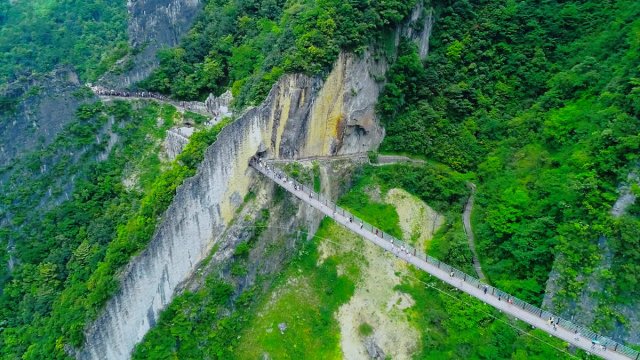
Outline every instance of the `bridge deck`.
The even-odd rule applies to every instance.
[[[483,284],[479,280],[435,259],[428,256],[359,219],[318,194],[289,178],[283,173],[264,162],[252,160],[250,165],[255,169],[272,180],[280,186],[306,203],[315,208],[345,227],[403,260],[456,288],[503,312],[519,319],[527,323],[590,353],[606,359],[640,359],[640,353],[610,339],[600,336],[585,328],[578,326],[516,298],[493,287]],[[554,329],[548,322],[549,317],[560,319],[558,326]],[[606,345],[605,349],[592,346],[592,340],[596,340],[599,344]]]

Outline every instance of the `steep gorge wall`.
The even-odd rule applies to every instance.
[[[248,166],[249,159],[257,153],[276,159],[359,153],[376,147],[385,135],[375,116],[375,105],[383,83],[376,81],[388,69],[385,60],[376,60],[371,51],[359,57],[342,53],[326,81],[299,75],[286,75],[278,81],[263,104],[248,111],[220,133],[217,141],[208,149],[196,175],[188,180],[179,188],[173,201],[146,250],[132,260],[122,273],[120,290],[107,304],[101,316],[87,329],[85,346],[76,354],[79,359],[126,359],[135,345],[155,323],[161,310],[168,305],[178,288],[187,281],[214,246],[222,241],[225,232],[253,182],[254,173]],[[420,44],[425,41],[415,40]]]
[[[17,158],[22,154],[50,144],[64,127],[74,119],[75,112],[82,100],[72,95],[79,87],[78,76],[70,69],[60,69],[38,78],[9,84],[4,92],[0,92],[0,96],[5,96],[9,98],[20,99],[14,112],[0,115],[0,167]]]
[[[203,5],[203,1],[199,0],[127,0],[127,9],[129,17],[128,32],[130,46],[138,52],[134,55],[128,56],[118,62],[119,73],[111,72],[100,78],[100,83],[111,89],[123,89],[147,77],[158,64],[155,52],[164,47],[172,47],[178,44],[179,40],[190,28]]]
[[[132,261],[123,272],[120,291],[106,306],[104,313],[86,332],[86,346],[76,355],[82,359],[122,359],[127,357],[134,346],[155,323],[159,313],[171,300],[175,289],[188,278],[220,239],[248,191],[253,172],[248,168],[248,160],[259,151],[272,156],[278,153],[295,153],[295,148],[304,148],[309,140],[309,129],[323,128],[328,119],[312,116],[314,103],[321,88],[321,81],[300,75],[285,76],[278,82],[263,105],[248,112],[221,132],[217,141],[209,148],[196,176],[187,180],[179,189],[147,249]],[[337,138],[327,138],[326,143],[337,143]],[[282,141],[284,137],[296,140],[288,144]]]

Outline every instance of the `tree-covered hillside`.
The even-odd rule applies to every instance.
[[[80,107],[74,120],[51,145],[22,157],[0,171],[2,190],[0,213],[2,220],[0,260],[15,265],[0,272],[0,356],[10,358],[66,358],[68,349],[82,345],[85,326],[97,316],[106,302],[118,289],[117,272],[148,243],[158,222],[183,180],[192,175],[202,159],[204,150],[216,137],[224,123],[195,135],[177,161],[163,164],[159,160],[159,144],[167,128],[174,124],[177,115],[172,107],[149,106],[140,108],[119,102],[109,106],[99,102]],[[175,98],[192,98],[211,91],[218,92],[238,81],[262,81],[262,86],[247,85],[241,94],[256,101],[265,95],[271,86],[284,71],[304,71],[317,74],[328,70],[341,49],[355,50],[402,20],[414,4],[387,0],[370,4],[315,1],[278,3],[274,2],[254,3],[239,1],[209,1],[200,19],[178,48],[160,52],[161,66],[146,83],[151,89],[170,92]],[[46,71],[57,65],[68,64],[78,69],[85,80],[90,80],[104,70],[99,59],[116,60],[110,31],[121,24],[122,19],[112,14],[109,6],[60,2],[17,3],[5,6],[7,77],[24,73]],[[66,18],[77,31],[65,37],[54,29]],[[116,133],[117,145],[111,149],[105,133]],[[29,55],[22,49],[29,43],[32,51],[42,48],[42,53]],[[19,17],[18,9],[38,9],[24,12],[37,17]],[[11,43],[9,31],[17,31],[21,36]],[[28,34],[42,36],[42,43],[29,38]],[[127,187],[133,178],[139,186]],[[102,17],[112,17],[100,27]],[[88,41],[93,46],[84,53]],[[309,23],[325,25],[310,28]]]
[[[126,3],[122,1],[110,1],[92,0],[88,1],[68,0],[49,1],[45,0],[14,1],[10,0],[0,0],[0,83],[12,81],[24,76],[48,72],[60,65],[66,65],[76,69],[82,80],[92,80],[105,71],[120,57],[124,55],[128,48],[126,41]]]
[[[204,98],[211,92],[219,94],[231,87],[239,106],[261,102],[277,79],[284,73],[302,72],[312,75],[327,73],[341,49],[359,52],[372,41],[380,38],[384,30],[391,29],[409,14],[417,0],[373,0],[369,1],[307,0],[284,1],[280,0],[213,0],[208,2],[200,19],[178,47],[159,52],[160,67],[141,85],[149,89],[169,94],[180,99]]]
[[[431,43],[431,52],[425,64],[421,64],[411,46],[404,46],[402,55],[389,73],[389,82],[379,106],[387,132],[381,151],[410,153],[438,161],[458,170],[476,173],[480,209],[474,218],[484,264],[491,280],[500,287],[537,303],[541,301],[549,274],[555,261],[560,287],[555,300],[575,301],[584,287],[592,272],[607,286],[598,309],[598,329],[611,329],[612,324],[624,325],[623,317],[614,304],[625,304],[639,297],[640,221],[636,209],[617,220],[609,216],[620,184],[626,181],[629,173],[637,172],[640,158],[640,6],[637,1],[583,1],[443,1],[436,5],[438,15]],[[613,262],[606,272],[600,274],[598,267],[606,251],[612,251]],[[604,236],[607,240],[605,249],[598,241]]]
[[[634,1],[431,1],[436,17],[430,55],[423,64],[409,41],[400,44],[400,55],[391,69],[378,112],[388,132],[380,151],[414,155],[464,173],[478,185],[478,205],[474,217],[482,263],[492,283],[531,302],[541,304],[551,270],[559,274],[557,292],[552,294],[560,311],[580,296],[590,276],[606,287],[592,310],[597,318],[593,328],[620,337],[630,335],[619,309],[638,307],[638,263],[640,252],[640,222],[636,204],[617,220],[609,214],[617,195],[617,187],[637,168],[640,155],[640,4]],[[207,290],[215,292],[220,283],[211,283],[196,294],[188,293],[164,315],[161,325],[139,346],[137,356],[184,354],[218,348],[223,342],[229,349],[256,342],[275,353],[295,351],[307,356],[317,349],[333,355],[339,330],[334,318],[339,308],[336,304],[318,307],[313,301],[289,295],[290,290],[274,289],[263,298],[256,294],[253,306],[283,296],[270,312],[246,309],[246,297],[231,317],[234,326],[208,331],[208,320],[200,324],[203,308],[198,305]],[[439,289],[427,289],[410,282],[403,289],[430,311],[415,310],[423,337],[420,358],[560,358],[563,345],[546,343],[535,330],[514,328],[483,313],[482,306],[453,301]],[[281,309],[292,305],[312,321],[298,330],[311,334],[323,328],[324,337],[287,339],[285,345],[258,331],[249,332],[261,339],[234,339],[226,330],[232,333],[266,317],[273,321],[287,317]],[[468,269],[470,257],[463,236],[454,224],[444,230],[431,250],[434,255]],[[279,281],[286,284],[299,276],[309,276],[309,284],[315,284],[317,267],[299,270]],[[214,312],[234,301],[215,298]],[[609,250],[613,259],[604,270],[600,264]],[[351,269],[353,259],[339,259],[336,264]],[[426,202],[437,203],[437,198],[417,192]],[[396,168],[391,178],[407,176]],[[239,80],[231,75],[222,84]],[[221,326],[231,319],[222,315]],[[197,337],[185,338],[192,330]]]
[[[432,7],[435,21],[428,58],[422,62],[412,42],[401,39],[377,111],[387,133],[379,152],[401,153],[426,160],[422,166],[368,167],[357,176],[356,186],[341,200],[351,209],[399,233],[397,209],[376,200],[393,186],[446,214],[448,220],[428,247],[430,254],[469,270],[470,255],[459,217],[468,180],[478,185],[473,222],[483,267],[493,285],[539,305],[550,288],[556,309],[570,315],[589,284],[600,284],[593,328],[623,339],[631,331],[622,311],[640,307],[640,207],[637,202],[618,218],[609,214],[621,183],[640,171],[640,3],[636,0],[424,0],[426,8]],[[118,290],[118,271],[146,246],[178,186],[194,172],[224,123],[195,135],[177,161],[161,161],[159,154],[164,132],[181,118],[172,106],[97,102],[80,106],[75,120],[51,143],[0,169],[0,261],[9,266],[0,270],[0,357],[10,359],[67,358],[72,348],[81,347],[86,325],[98,316],[106,301]],[[199,99],[231,88],[238,108],[260,103],[281,75],[296,72],[321,77],[327,74],[341,50],[361,53],[371,44],[381,49],[392,45],[390,34],[420,0],[207,0],[199,18],[178,47],[159,51],[159,68],[137,86],[181,99]],[[364,267],[354,265],[351,252],[339,254],[320,265],[317,246],[327,239],[341,240],[338,228],[325,221],[316,240],[294,257],[282,276],[264,280],[265,288],[243,288],[209,273],[199,290],[179,295],[136,351],[136,357],[230,358],[242,347],[260,308],[278,295],[278,285],[300,276],[312,297],[287,292],[310,325],[300,339],[332,355],[339,354],[339,330],[334,315],[353,295]],[[0,0],[0,85],[67,65],[77,70],[81,81],[94,80],[129,50],[126,40],[126,5],[124,1]],[[406,309],[412,327],[420,331],[415,351],[417,358],[551,358],[562,344],[553,342],[538,348],[537,333],[475,303],[466,304],[424,274],[406,272],[393,290],[410,295],[417,305]],[[234,252],[231,278],[241,284],[252,245],[245,244]],[[0,97],[0,113],[11,113],[16,101]],[[255,340],[277,348],[268,334]],[[257,223],[267,224],[268,210]],[[284,193],[276,193],[275,203],[284,199]],[[320,187],[320,174],[310,176]],[[364,325],[361,336],[373,331]],[[637,184],[630,189],[640,196]]]

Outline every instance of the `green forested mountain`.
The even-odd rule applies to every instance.
[[[401,188],[448,217],[428,249],[431,254],[471,272],[469,251],[459,218],[469,180],[478,186],[473,221],[482,265],[491,283],[536,305],[542,304],[550,273],[554,273],[554,306],[569,315],[590,280],[603,284],[593,329],[621,337],[629,334],[621,309],[636,309],[640,295],[640,206],[637,201],[620,218],[609,215],[620,185],[640,169],[640,2],[629,0],[432,0],[423,2],[433,8],[434,24],[428,57],[422,62],[413,43],[403,38],[390,65],[377,113],[387,133],[379,152],[403,154],[427,161],[421,166],[368,167],[361,171],[340,203],[389,232],[400,235],[398,210],[367,192],[370,187]],[[147,244],[177,188],[196,168],[225,123],[195,134],[181,156],[171,163],[158,158],[165,131],[182,118],[171,105],[98,102],[80,107],[75,119],[52,144],[0,169],[0,261],[9,262],[8,247],[15,249],[15,267],[0,270],[0,357],[10,359],[65,358],[83,342],[83,330],[118,288],[118,271]],[[369,45],[383,49],[392,45],[391,33],[410,13],[419,0],[207,0],[199,18],[178,47],[159,51],[160,66],[137,86],[181,99],[199,99],[231,89],[238,109],[260,103],[281,75],[297,72],[324,78],[341,50],[361,54]],[[293,354],[304,357],[318,349],[329,357],[335,355],[340,335],[334,313],[353,296],[364,268],[345,266],[361,256],[343,252],[318,266],[321,241],[343,239],[335,226],[325,220],[308,248],[299,252],[270,286],[250,288],[240,295],[237,288],[211,273],[198,291],[186,291],[176,298],[135,352],[134,358],[242,358],[250,328],[271,314],[263,308],[292,279],[304,276],[313,296],[298,298],[290,293],[281,307],[296,305],[311,325],[302,328],[299,342],[280,344],[265,335],[264,344],[276,353],[300,344]],[[124,1],[0,1],[0,84],[69,64],[85,80],[93,80],[128,51]],[[539,342],[542,333],[516,324],[477,303],[464,303],[423,274],[409,273],[395,289],[413,297],[416,306],[409,311],[412,326],[420,332],[415,358],[549,358],[565,356],[561,342]],[[233,277],[240,280],[251,244],[244,244],[233,254]],[[266,224],[270,214],[264,211],[256,223]],[[123,181],[134,176],[137,186],[127,187]],[[374,330],[365,326],[359,329],[363,337]],[[319,187],[319,174],[308,175]],[[114,133],[118,140],[114,147],[108,143]]]
[[[558,273],[559,291],[553,295],[558,310],[563,310],[580,296],[590,276],[605,283],[593,328],[605,332],[626,326],[620,307],[638,307],[638,257],[640,253],[640,220],[636,205],[618,220],[609,216],[620,184],[638,168],[640,140],[640,21],[640,5],[633,1],[432,1],[436,16],[430,55],[422,64],[412,43],[401,43],[399,56],[387,75],[388,81],[378,109],[387,134],[380,151],[407,154],[437,162],[463,173],[478,185],[478,207],[474,220],[483,265],[492,283],[532,303],[541,304],[550,272]],[[529,338],[497,321],[481,316],[481,307],[458,308],[457,303],[435,291],[408,286],[404,289],[430,310],[417,314],[423,318],[417,326],[430,334],[444,332],[448,336],[426,335],[420,358],[544,358],[560,356],[557,350],[538,343],[538,334],[532,331]],[[236,340],[225,330],[207,331],[207,324],[185,320],[204,316],[200,302],[205,293],[219,287],[211,283],[199,292],[185,295],[168,310],[161,324],[138,349],[137,357],[196,354],[210,347],[224,349],[224,343],[242,348],[244,340]],[[467,247],[453,228],[448,229],[431,251],[439,257],[470,271]],[[408,179],[402,186],[431,203],[438,203],[435,195],[415,186],[415,177],[399,167],[382,179]],[[268,317],[262,310],[238,311],[229,332],[233,333],[256,323],[253,311]],[[300,339],[306,351],[326,351],[335,345],[327,334],[326,341],[313,346]],[[288,280],[296,279],[295,269],[305,268],[304,261],[318,261],[314,254],[294,261]],[[350,206],[354,211],[377,207],[368,203],[364,194],[358,193],[358,201]],[[272,340],[264,339],[265,350],[290,352]],[[613,261],[603,273],[600,265],[606,251],[611,251]],[[308,331],[337,331],[325,322],[310,327]],[[215,312],[224,301],[217,297],[205,310]],[[322,307],[318,311],[335,311],[342,302]],[[441,313],[456,307],[456,313],[447,313],[448,321],[442,322]],[[379,178],[379,171],[371,171],[365,178]],[[276,284],[274,294],[284,290]],[[462,345],[474,343],[472,350]]]
[[[277,79],[284,73],[300,72],[312,75],[326,74],[337,57],[340,50],[361,51],[372,41],[381,38],[383,31],[391,29],[409,14],[417,0],[339,1],[335,0],[307,1],[258,0],[254,1],[234,0],[213,0],[208,2],[200,19],[178,47],[159,52],[160,67],[141,85],[149,89],[169,94],[180,99],[204,98],[211,92],[218,94],[231,87],[239,106],[261,102]]]
[[[610,271],[616,275],[607,279],[608,301],[621,302],[639,296],[637,259],[640,254],[639,222],[637,211],[615,221],[608,215],[617,196],[616,188],[632,172],[637,172],[640,146],[640,21],[640,4],[635,1],[588,1],[566,2],[511,1],[503,5],[490,1],[475,5],[463,0],[442,8],[432,37],[432,51],[423,67],[411,47],[407,47],[390,72],[385,95],[380,102],[380,110],[388,135],[382,145],[382,151],[406,152],[437,160],[457,170],[475,172],[479,186],[481,210],[475,220],[485,265],[492,280],[506,290],[520,294],[530,301],[539,302],[555,258],[559,258],[558,266],[563,290],[557,295],[566,300],[574,300],[585,283],[575,274],[590,274],[601,260],[602,251],[597,245],[600,236],[606,236],[616,259]]]
[[[31,154],[2,170],[5,177],[2,214],[7,219],[1,235],[3,243],[14,247],[17,265],[11,273],[2,271],[0,355],[10,358],[22,355],[26,358],[66,357],[65,345],[82,346],[84,325],[95,318],[106,302],[118,289],[117,272],[151,240],[159,218],[170,203],[177,187],[188,177],[193,175],[207,145],[211,144],[224,123],[195,135],[177,161],[169,166],[160,164],[158,140],[176,120],[175,110],[154,107],[138,109],[122,103],[104,107],[100,102],[79,108],[75,119],[51,146]],[[372,8],[366,4],[306,2],[251,4],[243,1],[213,2],[208,3],[199,21],[180,47],[159,52],[161,67],[142,85],[154,90],[165,91],[177,98],[194,98],[211,91],[220,92],[235,81],[261,81],[262,85],[250,86],[240,94],[254,101],[264,96],[284,70],[318,74],[328,71],[341,49],[355,50],[404,18],[414,5],[398,1],[379,1]],[[30,63],[18,57],[21,41],[6,44],[17,54],[6,61],[37,71],[46,71],[52,63],[73,65],[82,70],[86,79],[95,79],[96,60],[111,53],[99,46],[109,44],[109,34],[85,27],[70,36],[66,43],[53,46],[52,40],[46,40],[41,62]],[[58,183],[51,197],[51,183],[56,184],[56,177],[72,175],[79,179],[69,199],[43,213],[37,210],[41,201],[57,199],[64,190]],[[30,26],[42,34],[47,33],[46,20],[41,23],[12,15],[18,8],[8,7],[6,31],[23,31]],[[95,164],[95,158],[106,147],[105,138],[93,144],[90,137],[105,131],[119,133],[122,148],[109,149],[107,161]],[[92,36],[102,36],[82,59],[61,56],[67,43],[82,50]],[[74,8],[72,4],[52,2],[41,6],[63,17]],[[132,172],[138,173],[140,186],[129,190],[120,183]],[[99,18],[92,18],[82,11],[68,18],[75,26],[82,23],[77,16],[94,24]],[[54,171],[29,179],[37,170],[55,165]],[[274,59],[263,68],[263,59],[254,57],[262,51]],[[331,18],[341,5],[344,22]],[[327,22],[321,29],[306,26],[310,22]],[[95,8],[94,16],[107,16],[107,9]],[[353,27],[357,22],[362,30],[370,29],[364,37]],[[2,257],[6,262],[10,256],[3,246]],[[20,66],[8,67],[15,73],[22,70]],[[115,16],[110,26],[117,26],[120,20]],[[344,35],[334,37],[338,25]],[[91,6],[76,4],[78,9],[91,9]],[[110,118],[117,122],[104,128]],[[154,125],[156,117],[165,119]],[[280,53],[287,48],[287,57]]]
[[[22,1],[2,0],[0,4],[0,83],[16,80],[21,76],[45,73],[52,70],[57,66],[66,65],[76,69],[82,80],[94,80],[127,51],[126,34],[126,5],[124,1],[88,1],[66,0],[55,1],[39,0]]]

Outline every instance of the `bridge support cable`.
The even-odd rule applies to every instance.
[[[353,232],[407,262],[452,286],[507,314],[517,318],[558,338],[599,357],[607,359],[629,359],[638,360],[639,352],[604,336],[599,335],[587,328],[572,323],[515,297],[496,288],[482,282],[476,278],[432,257],[356,217],[330,200],[299,183],[267,162],[257,158],[252,158],[249,165],[295,196]],[[553,319],[553,324],[548,320]]]

